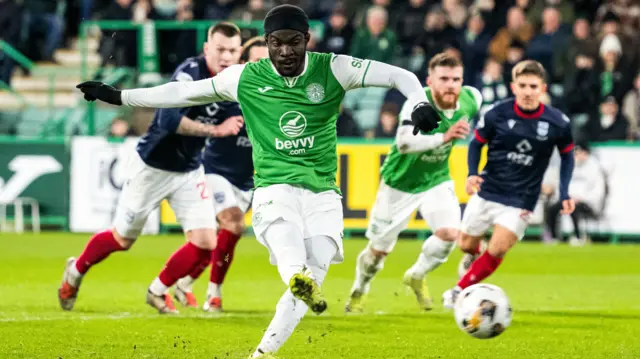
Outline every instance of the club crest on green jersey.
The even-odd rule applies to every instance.
[[[321,85],[317,83],[311,83],[306,89],[306,93],[309,100],[314,103],[318,103],[322,101],[324,99],[325,95],[324,87]]]

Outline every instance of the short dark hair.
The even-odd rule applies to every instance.
[[[525,60],[516,64],[512,70],[512,77],[514,80],[518,77],[524,75],[533,75],[538,77],[544,82],[546,82],[547,73],[542,64],[536,61],[532,60]]]
[[[437,67],[462,67],[463,65],[459,58],[448,53],[443,52],[437,54],[431,58],[428,64],[428,69],[430,73],[433,70]]]
[[[242,52],[240,58],[241,63],[245,63],[249,61],[250,53],[251,48],[256,47],[265,47],[268,45],[267,44],[263,37],[257,36],[246,41],[244,45],[243,44]]]
[[[241,32],[238,26],[230,22],[219,22],[209,28],[208,33],[208,38],[210,38],[216,33],[221,33],[227,37],[231,37],[240,36]]]

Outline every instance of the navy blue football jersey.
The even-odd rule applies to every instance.
[[[163,170],[177,172],[186,172],[197,169],[201,163],[201,155],[206,137],[184,136],[176,133],[181,118],[185,116],[195,121],[210,124],[221,122],[227,117],[218,117],[224,115],[220,110],[220,104],[212,103],[207,105],[181,108],[160,109],[156,111],[154,118],[147,132],[140,140],[137,146],[137,150],[143,161],[149,166]],[[203,56],[187,58],[172,75],[171,81],[195,81],[212,77]],[[237,103],[233,106],[238,107]]]
[[[481,198],[506,205],[533,211],[540,194],[543,177],[555,147],[563,154],[573,149],[573,141],[569,118],[560,111],[552,107],[541,104],[538,110],[531,112],[524,112],[516,104],[513,98],[498,103],[480,118],[475,133],[475,140],[488,144],[487,163],[481,174],[484,181],[478,194]]]
[[[205,149],[203,153],[202,160],[206,174],[216,174],[220,175],[226,179],[232,184],[241,190],[246,191],[253,188],[253,179],[254,169],[252,159],[252,146],[246,131],[246,126],[243,126],[238,135],[225,137],[214,138],[212,137],[207,139]],[[220,119],[214,123],[217,124],[232,116],[242,115],[240,109],[237,103],[233,102],[220,102],[216,104],[219,112],[215,118]]]

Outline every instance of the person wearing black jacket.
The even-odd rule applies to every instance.
[[[63,4],[64,0],[23,0],[24,14],[24,26],[27,30],[27,37],[22,39],[23,43],[21,48],[31,50],[35,39],[34,35],[36,31],[44,34],[44,43],[43,47],[36,47],[40,53],[34,55],[45,61],[53,61],[53,57],[54,51],[60,47],[62,40],[64,29],[63,19],[57,12],[59,6]]]
[[[21,26],[22,10],[17,4],[15,0],[0,0],[0,39],[15,47],[19,46]],[[5,53],[0,50],[0,81],[10,84],[11,77],[15,66],[15,61]]]

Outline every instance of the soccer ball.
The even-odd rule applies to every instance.
[[[457,325],[461,330],[478,339],[485,339],[492,338],[499,335],[510,325],[512,318],[512,309],[510,305],[508,297],[502,289],[494,285],[481,283],[473,285],[463,290],[458,296],[454,308],[454,314]]]

